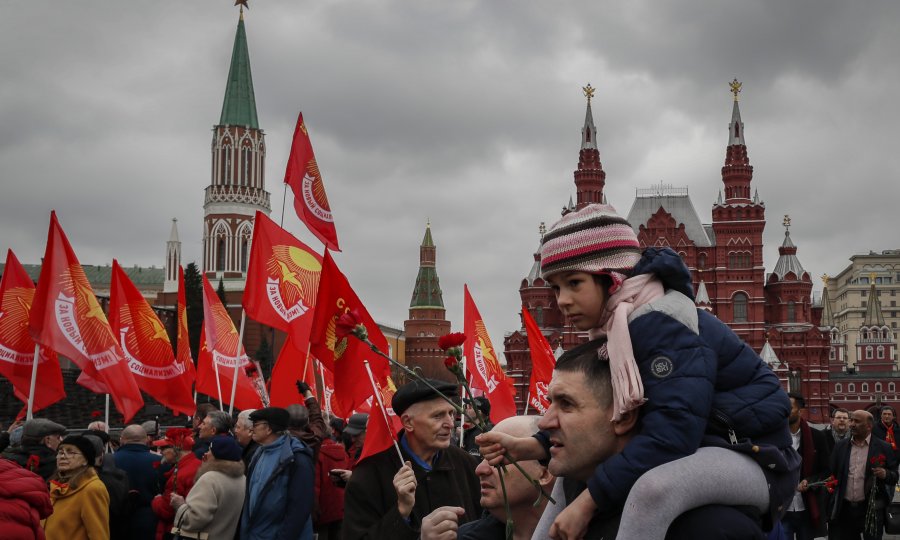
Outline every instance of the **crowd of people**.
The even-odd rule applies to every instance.
[[[298,381],[298,404],[240,412],[235,418],[207,404],[198,405],[191,428],[171,427],[162,432],[153,421],[127,426],[114,436],[104,423],[94,423],[77,435],[49,419],[37,418],[9,428],[0,438],[4,460],[0,460],[0,528],[12,538],[247,539],[466,539],[736,539],[805,540],[827,534],[830,539],[880,539],[897,482],[900,432],[892,407],[881,408],[878,420],[865,410],[834,410],[832,424],[820,432],[803,419],[804,397],[786,393],[773,371],[726,325],[694,304],[690,272],[675,252],[665,248],[641,249],[631,226],[608,205],[589,205],[565,216],[542,237],[541,271],[567,321],[590,338],[558,358],[549,387],[549,406],[542,416],[517,416],[489,424],[490,401],[461,398],[458,384],[416,378],[398,388],[390,404],[402,426],[392,446],[361,459],[369,415],[353,414],[349,419],[325,418],[309,386]]]

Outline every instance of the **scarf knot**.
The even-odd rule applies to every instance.
[[[653,274],[642,274],[624,280],[607,301],[604,317],[597,326],[589,331],[591,339],[606,336],[608,340],[607,349],[610,365],[614,404],[612,421],[619,421],[625,413],[641,406],[645,401],[640,373],[634,355],[628,324],[628,318],[634,310],[665,295],[665,290],[660,280]]]

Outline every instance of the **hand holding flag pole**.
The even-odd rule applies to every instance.
[[[381,392],[375,382],[373,374],[370,366],[368,360],[363,361],[367,374],[373,389],[373,394],[375,397],[383,418],[391,434],[393,445],[400,459],[401,468],[405,461],[400,450],[396,437],[392,429],[391,423],[388,417],[385,406],[383,402]]]

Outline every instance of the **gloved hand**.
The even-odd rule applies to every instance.
[[[300,380],[296,380],[296,386],[301,396],[305,395],[306,392],[311,390],[309,385],[304,381]]]

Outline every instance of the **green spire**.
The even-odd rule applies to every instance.
[[[425,236],[420,247],[420,266],[413,293],[410,308],[434,308],[443,309],[442,293],[436,270],[436,249],[432,237],[429,223],[426,228]]]
[[[243,12],[241,14],[236,33],[223,106],[219,125],[238,125],[258,129],[258,123],[247,42],[243,18]]]

